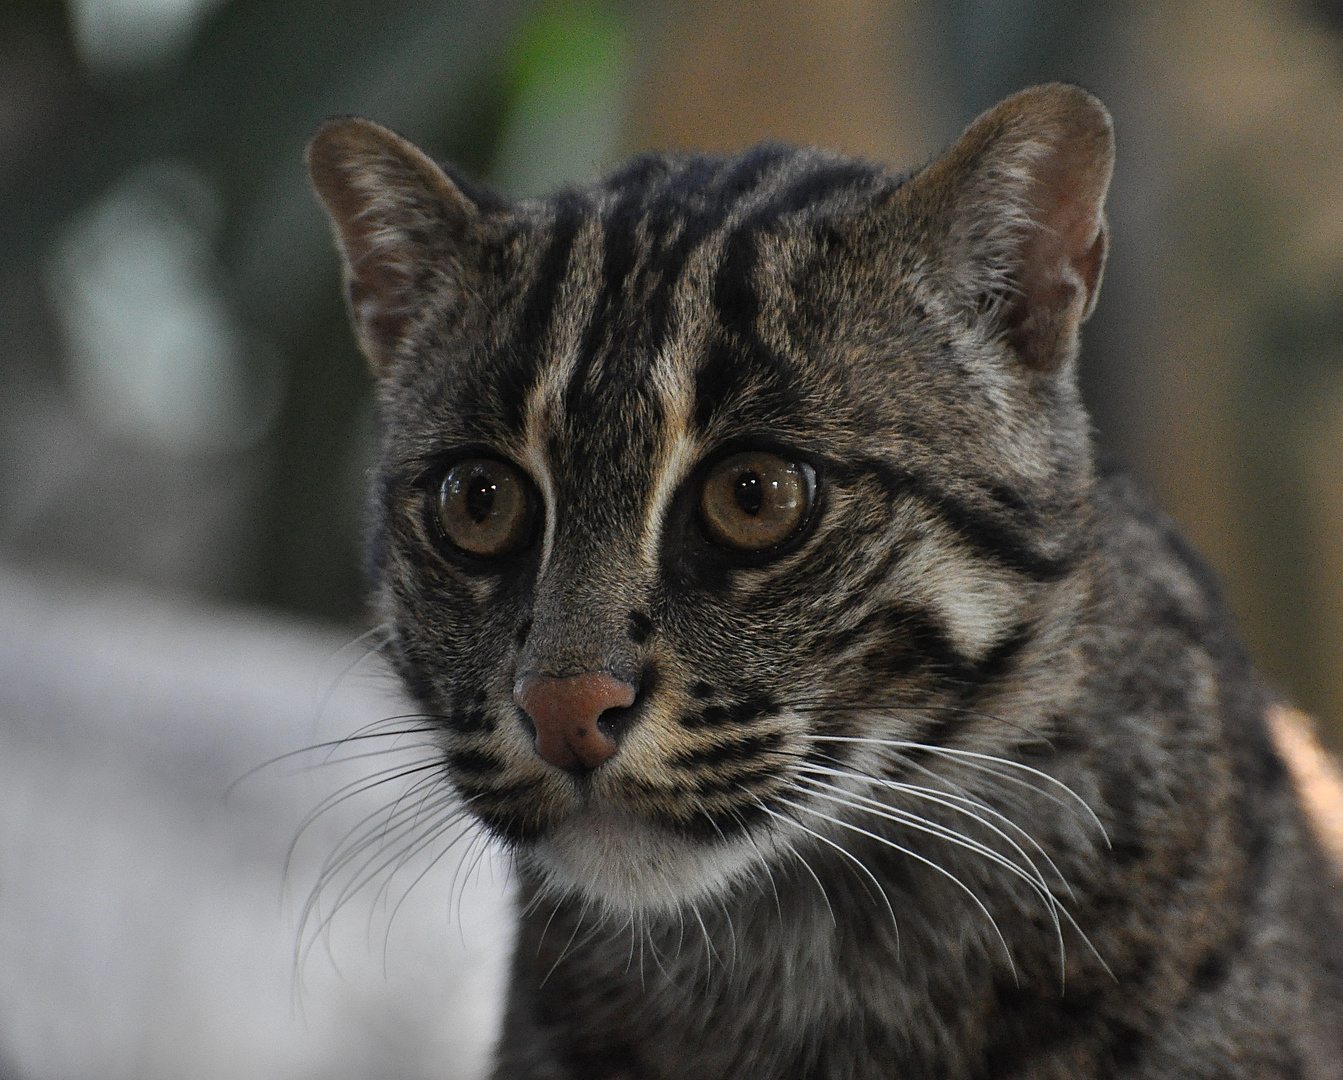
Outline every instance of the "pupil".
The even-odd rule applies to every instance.
[[[758,515],[763,505],[765,493],[761,477],[755,471],[747,470],[739,475],[734,486],[734,498],[739,508],[747,514],[753,516]]]
[[[476,524],[480,524],[492,511],[498,487],[483,474],[478,473],[470,479],[465,496],[465,505],[468,514]]]

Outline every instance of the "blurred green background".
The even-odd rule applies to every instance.
[[[1343,706],[1343,4],[1259,0],[1187,0],[1119,5],[1092,0],[668,0],[634,5],[591,0],[4,0],[0,23],[0,559],[64,578],[111,578],[354,625],[365,618],[360,557],[370,384],[340,308],[337,261],[300,167],[304,140],[323,118],[340,112],[371,116],[509,194],[541,193],[646,147],[733,149],[765,137],[820,144],[909,167],[927,159],[983,107],[1030,82],[1066,78],[1098,91],[1116,115],[1120,158],[1111,200],[1113,255],[1099,312],[1087,330],[1084,382],[1103,448],[1143,474],[1224,577],[1251,644],[1270,677],[1340,734]]]

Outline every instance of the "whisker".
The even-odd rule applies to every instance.
[[[858,866],[876,887],[888,910],[896,936],[898,949],[899,934],[898,922],[888,896],[880,883],[867,866],[852,853],[840,845],[793,818],[779,814],[768,807],[761,805],[765,812],[807,833],[816,839],[830,846]],[[825,815],[806,807],[796,805],[786,800],[780,799],[786,805],[824,817]]]
[[[325,889],[368,849],[374,848],[376,853],[351,875],[353,881],[360,881],[368,867],[378,858],[376,851],[386,849],[390,841],[399,843],[411,825],[406,819],[421,811],[419,806],[392,813],[385,806],[366,816],[346,834],[319,870],[314,896]],[[450,806],[457,802],[452,792],[441,792],[437,797],[437,806]],[[464,816],[465,810],[460,807],[452,812],[454,817]],[[338,902],[342,902],[346,889],[338,895]],[[416,785],[427,783],[427,778]]]
[[[914,785],[908,785],[911,792],[925,791],[959,800],[969,806],[985,811],[1022,836],[1048,863],[1072,896],[1071,887],[1041,845],[1012,819],[969,791],[946,774],[937,772],[916,760],[901,759],[901,765],[923,775],[940,787],[935,789]],[[1018,795],[1018,790],[1024,789],[1072,812],[1072,806],[1053,795],[1014,777],[1010,777],[1012,788],[995,787],[994,797],[1017,811],[1028,815],[1032,813],[1031,807]],[[903,783],[884,777],[871,776],[855,771],[851,764],[829,755],[823,755],[844,776],[863,777],[869,782],[884,785],[899,785]],[[1002,779],[996,771],[972,765],[976,771]]]
[[[399,846],[409,827],[409,822],[386,823],[380,828],[368,830],[354,842],[338,847],[319,873],[318,882],[305,905],[300,921],[302,927],[318,911],[322,898],[328,894],[331,884],[366,851],[372,848],[375,852],[352,872],[347,882],[336,895],[329,914],[319,922],[319,930],[355,895],[377,879],[388,867],[398,863],[410,852],[421,850],[426,843],[432,843],[438,832],[450,827],[465,816],[465,809],[460,807],[450,814],[426,836],[420,836],[411,841],[409,848]],[[446,806],[456,801],[446,792],[440,798],[439,805]],[[389,850],[394,852],[375,867],[380,855]]]
[[[786,836],[778,836],[778,840],[797,862],[801,864],[814,881],[820,893],[829,913],[833,928],[837,928],[838,924],[834,910],[827,893],[819,877],[806,859],[799,853]],[[765,803],[758,796],[752,795],[754,802],[767,814],[772,813]],[[780,818],[791,825],[800,825],[785,816],[773,815]]]
[[[1034,861],[1007,833],[975,811],[981,811],[992,816],[1017,833],[1038,853],[1072,899],[1076,897],[1071,886],[1046,850],[1025,830],[1010,818],[988,804],[964,794],[938,791],[921,786],[855,772],[808,764],[800,771],[842,779],[853,779],[938,805],[971,819],[998,835],[1034,867]]]
[[[742,833],[750,844],[760,861],[760,865],[764,869],[770,884],[776,908],[776,912],[782,920],[781,902],[773,872],[768,862],[743,818],[737,810],[732,810],[731,814],[742,828]],[[700,806],[701,811],[707,813],[701,800],[696,799]]]
[[[1015,830],[1039,852],[1073,900],[1077,899],[1074,891],[1045,849],[1027,832],[1009,818],[984,803],[965,794],[958,795],[948,794],[948,798],[958,798],[995,816],[1007,826]],[[848,770],[825,770],[834,775],[851,777],[869,782],[900,789],[921,797],[944,794],[912,785],[905,785],[879,777],[871,777]],[[1107,972],[1113,976],[1111,969],[1088,936],[1065,906],[1059,906],[1058,913],[1077,933],[1089,951]],[[960,787],[947,778],[920,766],[916,766],[919,770],[940,783]],[[1000,776],[996,771],[991,771],[991,775]],[[1031,791],[1039,790],[1031,786]]]
[[[390,933],[390,925],[400,908],[415,888],[449,853],[461,839],[476,828],[475,822],[469,820],[459,833],[439,852],[431,860],[410,883],[403,892],[393,909],[389,918],[388,930]],[[448,828],[460,822],[467,814],[452,817],[434,828],[431,839],[441,836]]]
[[[466,816],[466,808],[460,807],[443,821],[433,824],[424,836],[424,840],[406,850],[402,858],[387,875],[384,884],[374,896],[374,903],[383,900],[400,870],[418,851],[422,850],[450,824],[454,824]],[[451,805],[457,801],[454,791],[440,792],[430,801],[435,794],[431,785],[425,784],[426,789],[419,799],[409,820],[398,823],[396,827],[398,834],[412,833],[419,829],[421,817],[425,814],[425,808],[428,803],[431,812],[435,812],[442,807]]]
[[[1070,787],[1059,779],[1024,763],[984,753],[956,748],[929,745],[907,740],[886,739],[867,736],[842,736],[810,735],[816,741],[872,745],[901,750],[920,751],[957,760],[963,760],[973,768],[977,764],[986,771],[1006,779],[1009,775],[1000,773],[982,764],[987,763],[1005,766],[1029,774],[1056,787],[1083,809],[1109,844],[1109,839],[1103,824],[1087,802]],[[1014,782],[1021,782],[1019,778],[1013,777]]]
[[[797,804],[785,799],[779,799],[783,803],[795,809],[821,818],[843,828],[856,832],[906,855],[925,865],[949,879],[968,895],[989,921],[1001,944],[1014,978],[1019,982],[1011,953],[996,921],[977,894],[954,874],[915,851],[854,824],[836,818],[808,806]]]
[[[386,966],[392,927],[400,910],[418,885],[456,846],[466,836],[473,833],[473,823],[467,822],[429,861],[404,889],[387,917],[383,940],[384,975],[388,974]],[[432,829],[412,851],[408,852],[406,858],[389,877],[384,888],[388,889],[395,874],[413,855],[434,845],[444,833],[461,821],[459,817],[450,819]],[[459,926],[461,921],[459,916],[457,921]]]
[[[229,784],[225,790],[224,797],[226,801],[238,786],[258,773],[285,761],[324,750],[332,751],[352,742],[363,740],[394,737],[413,734],[434,734],[437,728],[427,727],[423,728],[409,728],[388,732],[370,732],[363,729],[343,738],[314,744],[280,754],[248,769]],[[387,718],[376,723],[384,723],[422,717],[431,719],[433,714],[405,714],[407,715]],[[339,764],[345,761],[358,760],[365,755],[355,755],[336,759],[329,757],[316,765]],[[405,747],[394,746],[374,753],[388,753]]]
[[[331,698],[344,680],[357,667],[371,656],[375,655],[394,639],[395,633],[391,624],[385,621],[372,627],[338,649],[329,657],[327,662],[335,660],[348,650],[356,647],[375,635],[381,633],[384,639],[376,645],[367,649],[354,659],[331,681],[316,707],[313,722],[315,726],[320,721]]]
[[[585,899],[575,920],[574,928],[568,940],[538,986],[543,988],[555,971],[568,954],[570,948],[572,947],[588,911],[589,901]]]
[[[1045,735],[1017,721],[1000,715],[971,708],[962,704],[922,703],[912,703],[906,700],[887,702],[869,699],[859,701],[829,700],[813,702],[789,702],[784,707],[800,714],[830,714],[879,713],[913,714],[922,720],[929,713],[952,713],[1007,726],[1031,737],[1031,741],[1051,745],[1050,739]]]
[[[868,797],[848,792],[842,788],[806,776],[798,778],[819,796],[838,804],[850,807],[939,838],[980,855],[1026,881],[1052,907],[1060,902],[1049,890],[1047,882],[1038,868],[1025,852],[1000,830],[994,830],[1020,854],[1030,868],[1030,872],[992,848],[949,827],[906,810],[890,806]]]
[[[378,877],[378,871],[366,872],[376,858],[376,854],[361,866],[331,902],[329,910],[323,911],[323,900],[328,896],[334,873],[329,871],[322,874],[304,906],[299,921],[301,931],[294,962],[300,967],[305,963],[309,950],[320,940],[328,940],[329,931],[336,916],[350,900]],[[339,868],[349,863],[363,850],[373,843],[373,838],[364,840],[347,858],[338,860]],[[419,849],[427,839],[419,836],[411,844]],[[395,861],[404,853],[404,848],[392,855],[390,861]],[[450,819],[443,824],[445,829],[452,824]],[[306,928],[311,925],[313,931],[309,934]],[[434,840],[432,835],[427,842]]]
[[[421,773],[439,769],[442,763],[440,758],[436,755],[411,765],[397,765],[345,785],[334,793],[328,796],[303,818],[289,847],[284,862],[284,873],[288,874],[298,845],[309,828],[325,814],[348,800],[355,798],[384,784]],[[386,806],[368,816],[346,834],[346,839],[364,823],[386,810]],[[425,776],[426,781],[434,778]]]
[[[1058,912],[1062,907],[1061,902],[1049,891],[1046,883],[1033,863],[1034,876],[1001,854],[974,840],[929,820],[893,808],[868,806],[816,789],[817,781],[811,781],[809,785],[815,795],[839,806],[864,812],[939,838],[973,852],[1002,867],[1025,882],[1045,905],[1053,924],[1059,949],[1061,967],[1065,962],[1065,946]],[[831,785],[822,785],[833,790],[843,791]],[[864,798],[862,802],[871,804],[876,801]]]

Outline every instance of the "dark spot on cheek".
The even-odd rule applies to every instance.
[[[1204,991],[1211,990],[1226,980],[1229,970],[1228,957],[1221,953],[1214,953],[1204,959],[1195,972],[1192,980],[1195,987]]]
[[[453,731],[465,735],[488,733],[494,729],[493,722],[483,709],[469,708],[455,709],[449,720],[449,725]]]
[[[678,719],[681,726],[690,729],[715,726],[726,722],[729,718],[730,714],[728,709],[720,705],[709,705],[702,712],[684,714]]]
[[[529,617],[521,622],[515,634],[515,640],[518,647],[523,646],[529,636],[532,625],[532,620]]]
[[[642,645],[651,635],[653,628],[652,620],[646,613],[633,609],[629,614],[629,637],[637,645]]]
[[[745,700],[731,707],[731,718],[740,723],[750,722],[772,714],[776,711],[773,701],[766,694]]]
[[[479,689],[469,695],[461,693],[454,696],[448,720],[449,728],[459,734],[467,735],[487,733],[493,731],[495,724],[488,711],[488,699],[484,690]]]
[[[452,754],[449,759],[451,766],[460,773],[471,775],[483,775],[499,770],[502,766],[500,761],[492,755],[478,750],[462,750]]]
[[[690,694],[697,699],[706,699],[714,695],[715,689],[712,685],[704,681],[699,681],[690,686]]]

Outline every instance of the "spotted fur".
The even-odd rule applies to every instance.
[[[1105,109],[1085,92],[1058,84],[1023,92],[981,117],[943,158],[909,177],[820,151],[763,146],[734,157],[653,155],[550,199],[502,203],[444,172],[397,136],[363,120],[334,120],[316,136],[308,160],[345,257],[353,323],[378,376],[382,436],[376,472],[374,563],[391,655],[436,733],[434,773],[517,858],[521,922],[497,1078],[1343,1077],[1343,961],[1337,897],[1263,724],[1270,697],[1248,665],[1208,571],[1127,480],[1095,467],[1075,372],[1079,328],[1095,303],[1108,236],[1102,211],[1114,141]],[[706,469],[741,448],[770,450],[815,470],[816,496],[798,532],[757,556],[724,550],[707,535],[696,510]],[[454,553],[435,528],[433,498],[447,465],[473,455],[511,462],[532,484],[541,524],[522,551],[475,564]],[[638,689],[634,705],[601,715],[618,751],[596,769],[571,773],[542,760],[514,688],[525,673],[559,676],[604,671]]]

